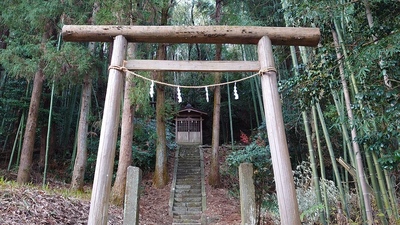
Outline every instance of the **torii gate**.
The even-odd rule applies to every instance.
[[[281,224],[286,225],[300,225],[300,219],[284,126],[280,99],[277,86],[277,81],[272,49],[272,45],[316,46],[320,38],[320,32],[318,28],[265,27],[243,26],[101,26],[79,25],[65,25],[62,30],[63,41],[88,42],[114,42],[107,88],[94,181],[92,192],[88,225],[106,225],[108,218],[108,210],[112,176],[112,172],[118,132],[121,96],[123,88],[124,74],[122,68],[130,70],[186,71],[219,72],[251,72],[260,72],[264,107],[268,137],[270,148],[280,214]],[[258,61],[193,61],[131,60],[124,62],[126,52],[127,42],[168,43],[199,43],[220,44],[224,43],[237,44],[258,44]]]

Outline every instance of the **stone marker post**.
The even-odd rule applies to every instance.
[[[129,166],[127,169],[127,178],[125,194],[124,213],[123,225],[138,225],[139,223],[139,208],[140,190],[140,186],[142,175],[142,171],[137,167]]]
[[[253,163],[242,163],[239,167],[239,175],[240,195],[241,217],[241,225],[256,225],[256,215],[255,194],[255,190],[253,178]]]

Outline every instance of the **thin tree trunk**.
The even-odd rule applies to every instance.
[[[157,134],[156,149],[156,160],[155,171],[153,179],[153,186],[157,188],[163,188],[168,182],[167,157],[166,137],[165,104],[165,94],[164,87],[160,85],[157,85],[156,90],[157,99],[156,100],[156,120],[157,126],[156,130]],[[163,0],[163,7],[161,10],[161,21],[160,25],[167,25],[169,14],[170,4],[168,0]],[[157,58],[159,60],[166,60],[166,44],[163,43],[158,45]],[[160,81],[164,81],[164,72],[156,72],[156,80]]]
[[[219,155],[218,151],[219,151],[220,128],[220,107],[221,101],[220,86],[217,86],[214,90],[214,97],[213,118],[212,141],[212,151],[210,168],[209,183],[211,185],[214,187],[218,187],[220,184],[219,160]],[[215,75],[215,81],[219,79],[221,75],[218,73],[216,74]]]
[[[167,184],[168,180],[167,162],[166,139],[165,111],[165,96],[164,87],[160,85],[157,85],[156,92],[157,97],[156,102],[156,120],[157,126],[156,130],[157,134],[156,149],[156,160],[155,171],[153,179],[153,185],[157,188],[163,188]],[[166,48],[165,44],[160,44],[157,55],[157,59],[166,59]],[[164,80],[164,72],[156,72],[156,80],[163,82]]]
[[[81,106],[79,123],[77,135],[77,149],[72,178],[71,183],[71,190],[78,190],[83,191],[84,181],[84,176],[87,163],[87,143],[88,127],[91,99],[91,88],[92,80],[90,74],[86,74],[84,79],[81,98]],[[91,45],[95,43],[90,43]]]
[[[17,181],[20,184],[26,183],[30,181],[30,173],[32,164],[34,147],[35,138],[40,105],[40,101],[44,80],[43,68],[44,66],[42,60],[39,64],[38,71],[35,73],[31,98],[26,127],[24,137],[19,168],[18,170]],[[49,22],[46,26],[45,32],[43,33],[41,41],[41,49],[44,53],[46,44],[50,36],[50,26]]]
[[[214,97],[213,116],[213,120],[212,143],[212,150],[210,170],[209,180],[209,184],[214,187],[220,186],[220,182],[219,159],[219,153],[220,125],[220,115],[221,95],[221,91],[220,86],[216,86],[214,90]],[[217,0],[216,3],[215,20],[216,24],[219,24],[221,19],[222,4],[222,0]],[[216,48],[215,60],[221,60],[222,45],[217,43]],[[214,83],[220,83],[222,74],[220,73],[215,73],[214,78]]]
[[[129,73],[125,73],[125,79],[124,96],[122,112],[121,133],[121,140],[117,172],[116,177],[111,193],[111,201],[115,204],[122,205],[124,201],[125,189],[126,185],[127,173],[127,168],[131,165],[132,161],[132,154],[133,132],[134,106],[131,102],[130,98],[130,94],[133,88],[134,88],[133,75]],[[128,43],[127,50],[127,59],[135,59],[136,44],[134,43]],[[131,16],[129,20],[126,19],[121,21],[121,24],[127,24],[134,25],[133,19]],[[134,11],[131,5],[130,9],[125,15]],[[124,16],[124,11],[120,13]],[[130,4],[133,4],[131,1]]]
[[[362,159],[361,152],[359,146],[357,142],[357,134],[356,127],[354,123],[354,119],[353,112],[351,107],[351,103],[350,96],[344,72],[343,64],[342,60],[342,56],[340,52],[340,47],[336,31],[332,29],[332,33],[334,41],[337,57],[339,64],[340,75],[344,93],[346,107],[349,121],[351,129],[351,136],[353,141],[352,142],[354,154],[356,158],[356,163],[358,174],[358,178],[360,182],[361,189],[363,196],[365,207],[365,211],[367,218],[368,224],[372,224],[374,223],[371,204],[370,197],[368,191]]]
[[[77,149],[72,178],[71,183],[71,189],[83,191],[84,183],[84,178],[87,162],[87,145],[88,127],[90,110],[91,100],[92,82],[91,73],[87,73],[84,78],[81,96],[80,116],[77,137]],[[95,2],[93,6],[92,17],[93,19],[99,8],[99,3]],[[89,51],[93,56],[95,49],[95,43],[90,41],[89,46]],[[94,25],[94,22],[92,18],[92,25]]]
[[[17,179],[17,182],[21,184],[26,183],[30,181],[30,172],[32,164],[32,160],[34,148],[34,144],[36,133],[37,122],[39,110],[40,99],[44,80],[44,75],[42,69],[43,68],[39,68],[35,75],[32,93],[26,126],[25,131],[22,149],[20,162]],[[47,39],[47,35],[44,35],[42,42],[44,43]]]
[[[133,75],[129,73],[126,73],[125,85],[124,90],[124,100],[122,116],[121,135],[121,140],[119,157],[118,166],[116,177],[112,190],[111,197],[111,201],[117,204],[122,204],[124,199],[126,182],[127,174],[127,168],[131,165],[132,161],[132,153],[133,131],[134,107],[130,100],[130,94],[133,87],[134,89]],[[133,59],[135,54],[136,44],[134,43],[128,43],[127,52],[127,59]]]

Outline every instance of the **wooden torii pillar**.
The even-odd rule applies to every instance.
[[[106,42],[115,41],[112,56],[101,131],[91,202],[88,224],[93,225],[106,225],[108,218],[108,209],[111,185],[112,171],[115,154],[119,120],[120,106],[124,75],[118,68],[122,66],[130,70],[190,71],[217,72],[231,72],[247,71],[260,72],[264,106],[268,136],[274,173],[281,223],[285,225],[300,225],[300,219],[284,126],[281,105],[277,85],[276,72],[272,50],[272,45],[316,46],[320,38],[319,28],[260,27],[222,26],[115,26],[65,25],[62,31],[64,41],[87,42]],[[123,64],[125,56],[127,42],[168,43],[201,43],[220,44],[224,43],[237,44],[258,44],[258,61],[249,62],[235,61],[178,61],[130,60]]]

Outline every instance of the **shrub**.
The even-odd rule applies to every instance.
[[[156,148],[156,142],[157,138],[156,129],[156,121],[153,119],[147,119],[135,118],[134,123],[134,137],[132,149],[133,163],[135,166],[140,167],[144,171],[153,171],[155,166]],[[173,133],[171,132],[172,128],[172,124],[168,123],[166,127],[166,131],[167,149],[171,151],[172,150],[176,149],[176,144],[174,140],[175,138]]]
[[[232,180],[238,181],[238,168],[241,163],[252,163],[254,170],[254,179],[257,214],[257,220],[260,221],[261,219],[262,205],[270,204],[265,197],[265,196],[273,191],[272,167],[270,156],[269,146],[266,146],[264,138],[267,136],[263,133],[259,133],[253,138],[254,140],[243,149],[235,151],[231,153],[227,156],[226,161],[228,168],[228,173]],[[239,189],[238,182],[231,185],[233,193],[238,197]]]

